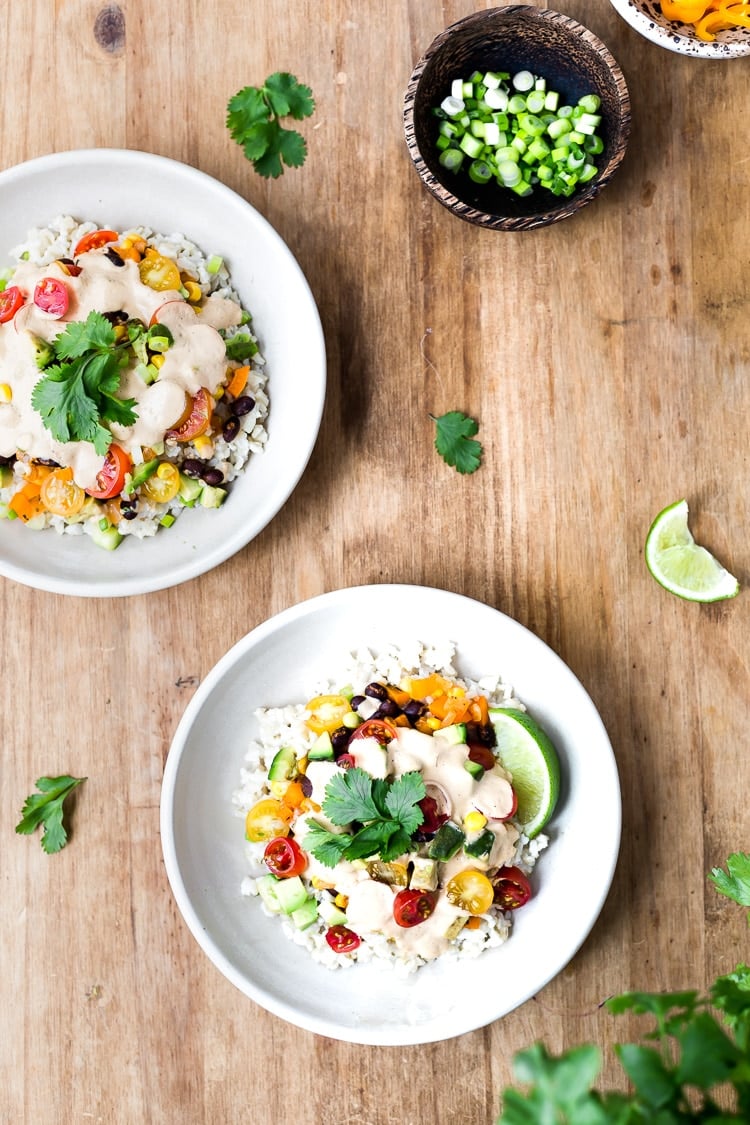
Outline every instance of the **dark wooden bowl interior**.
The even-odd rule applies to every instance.
[[[615,172],[624,155],[630,128],[630,104],[625,80],[615,60],[598,38],[571,18],[527,5],[511,5],[476,13],[453,25],[438,36],[415,68],[404,101],[404,116],[407,145],[424,183],[442,203],[466,220],[499,229],[529,229],[567,217],[595,197]],[[563,102],[575,104],[581,96],[595,91],[601,98],[603,153],[597,157],[598,175],[568,198],[559,198],[540,188],[523,198],[494,182],[477,186],[465,173],[452,173],[440,166],[436,144],[439,122],[432,112],[450,92],[451,82],[458,77],[468,78],[474,70],[501,70],[513,73],[523,69],[545,77],[549,89],[557,89]]]

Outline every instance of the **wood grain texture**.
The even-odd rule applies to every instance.
[[[685,605],[660,590],[646,572],[641,549],[651,517],[668,502],[687,496],[695,532],[744,582],[748,582],[747,381],[750,346],[744,278],[750,247],[746,210],[750,173],[744,124],[733,110],[747,95],[744,63],[702,63],[665,52],[634,35],[604,0],[559,0],[555,7],[585,24],[606,43],[626,74],[634,127],[623,166],[601,197],[579,216],[538,232],[496,233],[456,220],[425,192],[405,150],[401,117],[402,94],[417,58],[445,25],[490,4],[453,0],[184,1],[178,12],[137,0],[120,0],[121,20],[96,0],[30,0],[0,7],[1,167],[51,151],[100,145],[140,148],[184,160],[225,181],[268,217],[300,261],[321,309],[329,356],[329,391],[319,442],[304,477],[282,512],[246,549],[214,572],[172,591],[119,601],[67,599],[0,580],[3,629],[0,949],[4,990],[0,1014],[0,1119],[3,1123],[345,1125],[491,1124],[516,1050],[542,1037],[553,1051],[593,1037],[606,1050],[605,1083],[619,1081],[609,1046],[637,1028],[600,1010],[603,998],[623,989],[700,987],[748,955],[747,921],[706,886],[707,869],[748,844],[747,701],[750,687],[747,594],[724,606]],[[158,807],[163,764],[178,718],[210,666],[245,632],[280,609],[327,589],[378,581],[426,583],[465,593],[504,610],[542,636],[578,674],[600,710],[618,758],[624,801],[623,845],[613,891],[592,934],[568,968],[531,1001],[491,1027],[442,1044],[391,1050],[328,1041],[287,1025],[244,998],[214,970],[189,934],[170,895],[161,858]],[[306,166],[270,183],[258,178],[224,128],[226,101],[237,89],[286,68],[311,85],[317,98]],[[58,771],[89,777],[76,796],[71,844],[55,857],[12,831],[36,777]],[[479,418],[485,460],[476,475],[463,479],[436,457],[430,416],[455,408]],[[570,910],[585,866],[571,877]]]

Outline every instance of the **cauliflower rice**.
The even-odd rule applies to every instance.
[[[398,685],[407,677],[426,677],[438,672],[471,695],[484,694],[490,706],[526,710],[508,685],[492,674],[475,681],[460,677],[454,665],[455,645],[434,646],[415,643],[410,646],[388,647],[376,654],[364,648],[354,652],[335,680],[310,685],[310,696],[346,691],[341,685],[354,685],[355,692],[374,682]],[[300,930],[287,915],[270,910],[259,894],[259,880],[269,873],[263,862],[265,843],[244,842],[247,871],[239,890],[268,915],[277,916],[287,938],[306,949],[313,959],[329,969],[347,968],[372,961],[406,977],[427,963],[426,958],[401,947],[399,941],[380,933],[360,933],[361,943],[354,953],[335,953],[326,940],[328,925],[320,913],[313,923]],[[267,771],[280,748],[293,746],[299,758],[305,755],[315,738],[305,721],[310,714],[304,703],[257,709],[258,737],[250,742],[240,774],[240,784],[231,799],[236,817],[243,818],[256,803],[274,792]],[[440,956],[444,958],[472,958],[507,941],[512,929],[511,912],[493,908],[473,921],[476,928],[463,928]],[[548,837],[542,834],[530,840],[520,832],[509,863],[528,875],[532,872],[539,854],[548,846]],[[333,892],[315,886],[308,873],[301,876],[308,894],[317,900],[319,911],[328,916]],[[369,700],[363,706],[361,717],[366,717]]]
[[[87,500],[80,514],[69,517],[40,510],[24,522],[34,529],[54,528],[60,534],[75,535],[88,534],[96,538],[103,516],[116,527],[119,536],[147,537],[172,524],[185,506],[218,507],[230,483],[240,474],[252,455],[262,451],[267,440],[266,420],[269,408],[265,362],[250,328],[250,314],[243,310],[242,324],[220,330],[227,342],[238,333],[249,336],[252,352],[241,361],[250,368],[243,394],[245,398],[236,436],[226,441],[226,420],[231,416],[233,403],[217,392],[208,451],[206,442],[164,440],[153,449],[136,447],[131,453],[133,474],[146,459],[155,456],[182,472],[187,462],[188,475],[213,482],[217,501],[210,505],[195,498],[187,499],[181,493],[161,503],[141,487],[125,499],[124,493],[102,511],[101,501]],[[225,262],[207,257],[200,248],[182,234],[162,235],[145,226],[119,233],[119,242],[110,243],[114,250],[128,238],[141,238],[161,256],[176,264],[182,276],[195,280],[201,291],[193,303],[198,307],[209,297],[226,298],[242,307]],[[46,227],[30,231],[25,241],[11,251],[15,266],[5,274],[5,285],[12,285],[14,271],[27,264],[50,266],[65,260],[72,264],[74,248],[82,237],[100,229],[93,221],[80,222],[70,216],[58,216]],[[8,449],[0,459],[0,517],[17,514],[8,508],[12,498],[28,480],[33,459]],[[12,409],[12,402],[0,400],[0,428],[4,410]],[[61,332],[73,317],[58,320]],[[117,500],[126,500],[121,508]],[[100,309],[104,314],[115,310]]]

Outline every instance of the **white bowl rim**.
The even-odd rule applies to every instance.
[[[188,929],[216,968],[239,990],[272,1014],[315,1034],[356,1043],[388,1046],[411,1045],[440,1041],[486,1026],[532,997],[565,968],[584,943],[594,927],[608,895],[618,861],[622,824],[622,806],[617,766],[608,734],[591,698],[570,668],[540,637],[503,612],[467,596],[442,589],[402,583],[380,583],[336,589],[291,606],[260,623],[237,642],[217,662],[202,681],[178,723],[165,763],[160,806],[160,832],[166,872],[170,888]],[[588,914],[573,943],[565,949],[560,960],[519,1001],[488,1019],[482,1017],[447,1033],[439,1023],[385,1029],[338,1024],[335,1020],[300,1013],[294,1006],[264,989],[262,983],[249,980],[225,955],[209,933],[187,892],[175,846],[173,821],[175,790],[192,723],[226,673],[256,646],[290,623],[353,598],[365,598],[372,594],[387,599],[393,591],[405,598],[421,598],[435,594],[489,611],[520,639],[525,638],[556,665],[560,675],[576,686],[580,698],[586,701],[593,729],[597,731],[598,748],[608,752],[607,780],[613,800],[607,811],[607,839],[604,843],[599,883],[589,907]]]
[[[250,543],[276,516],[297,486],[307,466],[317,440],[325,403],[327,375],[325,341],[319,312],[309,284],[298,262],[285,242],[268,220],[240,194],[208,173],[176,159],[137,149],[97,147],[66,150],[34,157],[0,171],[0,191],[22,181],[30,174],[48,175],[53,183],[56,172],[84,163],[98,167],[122,165],[124,171],[134,167],[146,171],[162,169],[176,174],[247,212],[256,226],[275,247],[275,252],[294,276],[308,307],[310,319],[310,361],[306,371],[306,384],[312,392],[312,406],[306,414],[305,439],[295,443],[290,474],[274,495],[273,503],[246,521],[239,519],[230,534],[218,539],[214,537],[203,550],[162,572],[150,574],[146,565],[125,576],[109,580],[98,578],[94,587],[88,579],[72,575],[60,576],[16,564],[0,554],[0,575],[31,587],[57,594],[85,597],[118,597],[154,592],[173,587],[200,576],[220,565]]]
[[[750,52],[750,33],[741,40],[729,41],[718,38],[710,43],[693,36],[680,33],[677,29],[680,24],[675,24],[671,29],[663,25],[636,6],[633,0],[610,0],[611,5],[626,22],[645,38],[657,45],[672,51],[692,58],[714,60],[746,57]]]

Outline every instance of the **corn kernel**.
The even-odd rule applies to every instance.
[[[344,910],[348,906],[349,900],[348,896],[342,893],[337,893],[334,899],[334,904],[340,909]]]
[[[284,796],[290,782],[284,780],[270,782],[270,790],[272,795],[278,799]]]
[[[465,689],[458,686],[452,686],[447,693],[449,697],[457,698],[461,698],[465,697],[466,693]]]
[[[166,357],[162,354],[155,354],[151,356],[150,363],[158,369],[162,367],[165,361]]]
[[[310,881],[313,887],[318,890],[333,889],[332,884],[326,882],[322,879],[317,876],[312,876]]]
[[[486,826],[487,822],[487,818],[480,812],[475,810],[466,814],[463,821],[464,828],[469,832],[478,832]]]
[[[220,386],[213,392],[213,398],[217,401],[224,395],[225,391],[224,387]]]
[[[424,720],[425,725],[432,730],[436,730],[440,728],[441,724],[440,720],[433,716],[427,716]]]
[[[114,337],[117,342],[122,341],[127,335],[127,327],[123,324],[119,324],[114,326]]]
[[[308,763],[308,759],[306,755],[298,760],[297,765],[298,773],[305,774],[307,769]]]
[[[0,383],[0,403],[10,403],[12,400],[12,389],[8,383]]]
[[[198,456],[203,459],[210,459],[214,451],[214,444],[210,437],[204,435],[200,435],[194,439],[194,443],[195,450]]]
[[[131,236],[127,236],[122,238],[117,248],[119,252],[119,250],[123,248],[133,248],[133,239]]]

